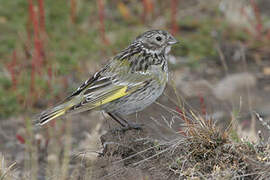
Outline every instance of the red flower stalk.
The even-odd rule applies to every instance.
[[[177,18],[177,16],[178,0],[171,0],[171,32],[174,36],[178,31]]]
[[[44,5],[44,1],[42,0],[38,0],[39,19],[39,24],[41,32],[45,32],[45,16]]]
[[[34,9],[33,14],[33,19],[32,19],[34,30],[34,53],[33,57],[34,63],[36,69],[40,74],[40,67],[42,66],[43,62],[43,55],[42,57],[43,51],[43,45],[40,39],[40,30],[38,21],[36,17],[37,17],[37,13]]]
[[[251,5],[254,13],[255,14],[256,22],[255,27],[257,35],[258,38],[259,36],[259,39],[261,35],[263,30],[263,25],[260,12],[258,7],[255,1],[254,0],[250,0]]]
[[[70,3],[71,12],[70,13],[70,18],[72,23],[75,24],[76,20],[76,9],[77,5],[76,0],[71,0]]]
[[[102,0],[98,0],[97,4],[98,3],[99,20],[99,27],[100,35],[104,44],[107,45],[109,44],[109,42],[107,38],[106,39],[105,30],[104,19],[105,15],[104,10],[104,1]]]
[[[152,0],[142,0],[143,6],[144,10],[143,8],[143,13],[142,18],[143,22],[144,22],[148,14],[152,13],[153,11],[153,4]]]
[[[25,140],[21,135],[17,134],[16,133],[16,138],[21,144],[25,144]]]
[[[39,0],[39,14],[38,14],[33,5],[33,4],[32,0],[28,0],[29,4],[29,20],[30,20],[33,27],[34,35],[34,50],[32,58],[32,63],[31,82],[31,91],[33,92],[35,88],[35,76],[36,72],[41,73],[41,66],[43,65],[44,57],[43,45],[41,40],[40,37],[40,29],[44,28],[43,29],[45,32],[45,24],[44,7],[43,0]],[[38,16],[40,21],[39,23],[38,18]]]
[[[180,114],[181,119],[183,119],[185,121],[186,125],[190,125],[191,124],[190,120],[187,119],[185,114],[180,108],[176,107],[176,111]],[[185,133],[186,132],[181,129],[183,128],[179,128],[178,131],[179,133],[185,136],[187,136],[187,134]]]
[[[204,115],[206,115],[206,107],[205,103],[204,98],[200,93],[199,95],[200,105],[201,109],[201,113]]]
[[[180,108],[176,107],[176,111],[180,114],[181,119],[182,119],[188,124],[192,123],[190,121],[190,119],[189,121],[186,117],[186,115]]]
[[[28,18],[27,31],[29,43],[31,40],[31,30],[30,29],[32,28],[30,28],[32,24],[33,14],[32,12],[34,11],[33,8],[33,4],[32,0],[28,0],[28,16],[29,14]]]

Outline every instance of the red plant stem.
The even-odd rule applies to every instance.
[[[181,108],[176,107],[176,111],[180,114],[181,119],[183,119],[185,121],[186,125],[190,125],[191,123],[186,117],[185,113],[180,109]],[[179,133],[185,136],[187,136],[187,134],[185,133],[186,132],[181,129],[183,128],[179,128],[178,131]]]
[[[12,80],[13,84],[12,82],[13,88],[12,86],[13,90],[16,90],[17,83],[17,79],[18,73],[16,77],[16,72],[15,71],[17,70],[14,70],[16,65],[17,65],[17,57],[15,49],[13,52],[12,59],[12,67],[13,65],[12,70]]]
[[[29,16],[33,26],[34,30],[34,48],[35,46],[34,52],[32,58],[32,63],[31,80],[31,84],[30,86],[31,92],[34,92],[35,86],[35,75],[37,68],[37,67],[39,63],[39,48],[40,50],[39,36],[38,32],[39,32],[38,22],[36,18],[36,12],[33,7],[33,4],[32,0],[28,0],[29,4]]]
[[[39,36],[46,33],[45,26],[45,15],[44,4],[44,0],[38,0],[39,10],[38,8],[39,22],[39,29],[38,34],[37,32],[39,38],[38,41],[39,45],[38,49],[39,55],[39,66],[42,66],[45,62],[44,63],[45,59],[44,44],[43,45],[44,41],[44,37],[43,36]]]
[[[32,63],[31,79],[30,91],[33,93],[35,89],[35,65]]]
[[[43,47],[42,43],[40,39],[40,29],[38,25],[38,22],[36,18],[33,18],[34,32],[34,49],[35,47],[34,55],[34,59],[33,59],[36,66],[36,70],[40,73],[40,67],[42,66],[43,62],[43,54],[42,56],[43,52]],[[37,14],[34,10],[35,14],[34,12],[35,15]],[[33,16],[35,17],[37,16]]]
[[[48,70],[47,74],[48,72],[48,78],[49,76],[48,81],[48,86],[50,92],[51,89],[51,83],[53,74],[52,71],[52,66],[50,65],[49,65]]]
[[[16,133],[16,137],[18,141],[22,144],[25,144],[25,140],[21,135],[17,134]]]
[[[38,0],[39,14],[39,24],[41,32],[45,32],[45,16],[44,5],[44,1],[42,0]]]
[[[206,107],[205,103],[204,98],[200,93],[199,95],[200,105],[201,109],[201,113],[204,115],[206,115]]]
[[[177,18],[177,17],[178,1],[179,0],[171,0],[171,32],[174,36],[178,31]]]
[[[72,0],[70,1],[71,5],[70,3],[71,8],[70,6],[71,10],[71,14],[70,15],[71,21],[74,25],[76,21],[76,7],[77,5],[76,0]]]
[[[182,119],[188,124],[192,123],[187,119],[185,114],[180,108],[176,107],[176,111],[180,114],[181,119]]]
[[[31,40],[31,30],[30,29],[32,28],[30,28],[32,24],[33,15],[32,11],[33,13],[33,4],[32,0],[28,0],[28,16],[29,14],[28,19],[28,25],[27,32],[29,43]]]
[[[181,135],[186,136],[187,136],[187,133],[183,130],[181,129],[183,128],[179,128],[178,131]]]
[[[104,44],[107,45],[109,44],[109,42],[105,35],[105,30],[104,19],[105,15],[104,10],[104,1],[102,0],[98,0],[97,4],[98,3],[99,20],[99,27],[100,35]]]
[[[18,75],[16,72],[17,58],[15,49],[12,54],[12,58],[11,62],[7,64],[7,68],[10,74],[11,74],[12,86],[12,90],[16,90],[17,83],[17,79]]]
[[[142,20],[144,23],[147,15],[147,8],[146,1],[148,0],[142,0],[143,8]]]
[[[152,13],[153,11],[153,2],[150,0],[142,0],[143,6],[143,13],[142,18],[143,22],[144,22],[148,14]]]
[[[29,18],[32,23],[33,15],[34,17],[33,13],[34,9],[33,11],[33,1],[32,0],[28,0],[28,6]]]
[[[45,54],[43,46],[43,42],[41,38],[42,33],[45,33],[45,17],[44,4],[44,0],[37,0],[38,2],[38,9],[33,5],[33,1],[32,0],[28,0],[29,21],[29,24],[31,24],[33,28],[34,44],[34,50],[33,52],[31,66],[32,64],[31,75],[31,80],[30,89],[32,93],[34,92],[35,88],[35,79],[36,73],[42,74],[41,73],[41,67],[43,66],[45,58]],[[32,38],[31,39],[32,34],[30,33],[31,31],[28,32],[29,40],[30,42]]]
[[[257,36],[260,37],[263,29],[263,25],[260,12],[258,7],[255,1],[256,0],[250,0],[252,8],[253,8],[253,11],[255,15],[256,21],[256,28]]]

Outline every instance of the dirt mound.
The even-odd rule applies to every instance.
[[[101,141],[104,147],[103,152],[98,159],[93,170],[95,179],[116,179],[143,180],[148,179],[154,180],[197,179],[201,178],[208,179],[265,179],[270,178],[269,170],[270,168],[269,162],[270,146],[262,143],[254,144],[237,139],[233,141],[231,137],[232,132],[221,131],[212,124],[207,122],[199,121],[199,123],[190,125],[182,136],[169,142],[163,142],[150,138],[147,129],[141,130],[117,131],[110,131],[101,137]]]

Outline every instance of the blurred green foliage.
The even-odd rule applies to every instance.
[[[30,88],[31,84],[31,56],[27,55],[26,51],[31,54],[33,53],[33,34],[30,41],[28,38],[28,32],[34,33],[28,18],[28,1],[24,0],[17,0],[15,1],[2,1],[0,8],[0,80],[1,84],[0,89],[0,104],[1,108],[0,113],[0,117],[8,116],[26,109],[27,102],[22,99],[36,98],[43,105],[58,98],[65,96],[73,87],[67,90],[62,79],[71,77],[83,81],[83,77],[89,76],[86,65],[90,62],[102,61],[118,52],[125,47],[140,33],[148,29],[148,24],[152,24],[151,20],[144,23],[139,17],[133,17],[129,21],[122,17],[116,6],[113,2],[107,1],[106,6],[109,6],[105,11],[107,15],[105,21],[105,27],[106,35],[110,42],[108,45],[104,44],[100,38],[99,27],[98,9],[95,1],[77,1],[76,12],[76,20],[74,24],[70,21],[70,2],[49,0],[44,1],[46,34],[44,45],[46,62],[42,68],[42,73],[36,75],[35,84],[37,94],[31,94]],[[213,35],[213,31],[221,32],[221,36],[227,35],[228,28],[224,22],[219,20],[219,15],[215,16],[208,16],[198,19],[191,16],[181,19],[177,22],[179,26],[179,33],[175,36],[181,41],[180,45],[174,48],[172,53],[177,56],[185,56],[193,63],[197,65],[198,60],[208,57],[217,56],[215,48],[215,43],[216,39]],[[12,90],[11,77],[5,65],[12,60],[12,52],[16,49],[17,57],[17,63],[22,66],[16,90]],[[230,34],[230,38],[246,40],[248,35],[242,31],[238,30]],[[164,10],[164,17],[167,21],[165,26],[169,27],[170,19],[170,8]],[[52,67],[53,75],[50,89],[48,81],[49,77],[47,73],[48,67]],[[133,12],[137,13],[141,10],[139,6],[130,6],[130,10],[135,9]]]

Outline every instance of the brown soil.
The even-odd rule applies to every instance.
[[[104,147],[103,152],[98,158],[93,170],[94,174],[94,179],[101,179],[110,180],[117,179],[142,180],[147,179],[156,180],[193,179],[205,178],[208,179],[230,179],[237,178],[242,179],[269,178],[270,174],[264,169],[270,167],[259,161],[256,153],[269,153],[269,147],[261,145],[255,146],[243,143],[233,143],[229,141],[225,134],[215,131],[218,129],[211,130],[207,129],[200,131],[200,135],[195,133],[193,137],[186,138],[180,136],[173,141],[163,142],[150,138],[146,129],[142,130],[116,131],[110,131],[101,137],[101,141]]]

